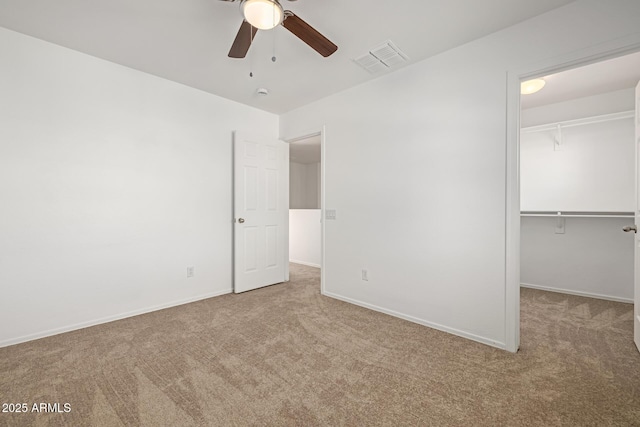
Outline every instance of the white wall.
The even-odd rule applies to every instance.
[[[554,139],[558,131],[546,131],[522,132],[520,142],[520,165],[521,211],[578,211],[609,212],[633,212],[635,203],[634,190],[635,186],[634,119],[628,118],[564,128],[561,128],[562,141],[558,151],[554,150]]]
[[[566,121],[607,114],[631,111],[635,109],[635,90],[631,88],[615,91],[581,98],[523,110],[520,119],[521,123],[521,127],[528,127],[541,125],[561,121]]]
[[[289,260],[292,262],[319,268],[321,267],[321,209],[291,209],[289,212],[289,228],[290,232],[289,249]]]
[[[0,28],[0,204],[0,346],[156,308],[231,292],[232,225],[231,182],[232,129],[262,130],[268,137],[278,137],[278,117],[187,87]],[[186,279],[186,267],[195,266],[195,277]]]
[[[325,221],[325,294],[500,347],[506,347],[505,256],[507,72],[633,34],[638,35],[637,17],[640,13],[640,3],[634,0],[600,1],[579,1],[377,79],[280,116],[281,139],[290,139],[326,125],[324,166],[326,171],[325,208],[336,210],[336,221]],[[361,269],[369,269],[369,282],[361,281]]]
[[[319,209],[321,206],[321,202],[320,198],[321,194],[320,188],[321,184],[321,166],[320,162],[315,162],[317,163],[308,164],[306,169],[307,175],[306,183],[307,185],[306,190],[307,206],[312,209]]]
[[[306,208],[306,168],[304,164],[290,161],[290,173],[289,177],[290,181],[289,190],[290,193],[289,202],[290,209],[302,209]]]
[[[290,162],[290,209],[316,209],[320,208],[320,163],[303,164],[295,162]]]
[[[521,282],[526,286],[600,298],[631,302],[634,294],[633,283],[634,274],[633,233],[622,232],[623,227],[634,223],[634,218],[565,218],[565,234],[555,234],[556,219],[541,217],[522,217],[521,222]]]

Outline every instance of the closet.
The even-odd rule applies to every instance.
[[[521,234],[521,282],[523,286],[627,302],[633,301],[633,234],[623,232],[623,227],[634,224],[633,215],[635,200],[634,112],[629,110],[593,115],[586,114],[582,117],[562,121],[563,109],[548,109],[546,117],[555,117],[560,120],[522,128],[520,144]],[[589,110],[577,100],[566,105],[564,110]],[[589,101],[590,105],[599,105],[593,96]]]

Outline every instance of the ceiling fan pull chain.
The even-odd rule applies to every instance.
[[[273,52],[271,60],[275,63],[276,61],[276,48],[277,36],[275,30],[273,33]]]
[[[252,78],[253,76],[253,71],[252,73],[253,65],[253,56],[254,56],[250,51],[249,53],[249,66],[250,70],[249,77]],[[253,39],[254,33],[253,34],[254,29],[253,26],[249,25],[250,39],[251,40]]]
[[[272,59],[271,57],[272,62],[276,62],[276,41],[277,37],[276,35],[276,31],[273,31],[273,50]],[[273,22],[276,22],[276,8],[273,8]]]

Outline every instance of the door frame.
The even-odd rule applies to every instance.
[[[304,132],[293,137],[285,138],[281,138],[284,142],[289,143],[320,135],[321,151],[321,157],[320,168],[321,172],[320,187],[320,193],[321,229],[321,260],[320,264],[321,288],[321,294],[325,295],[325,258],[326,260],[325,251],[326,246],[325,241],[325,217],[324,213],[326,204],[325,205],[326,191],[326,157],[325,153],[326,141],[326,126],[322,125],[319,129],[314,129]],[[291,234],[287,233],[287,246]],[[287,257],[289,256],[288,245],[287,247]],[[287,266],[287,279],[289,270]]]
[[[506,173],[505,248],[505,350],[516,353],[520,345],[520,157],[520,83],[529,79],[552,74],[633,53],[640,52],[640,34],[635,34],[576,51],[525,66],[509,70],[507,74],[506,148]]]

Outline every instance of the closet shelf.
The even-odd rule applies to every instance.
[[[564,128],[611,121],[632,118],[635,116],[635,112],[633,110],[621,112],[589,117],[578,119],[546,124],[521,128],[521,133],[531,133],[545,131],[557,131],[558,127]]]
[[[567,218],[634,218],[634,212],[592,212],[570,211],[523,211],[519,214],[523,217],[544,217]]]

